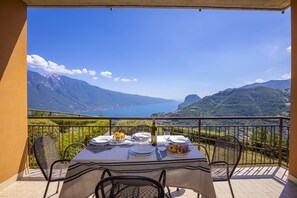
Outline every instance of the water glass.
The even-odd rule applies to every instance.
[[[164,135],[164,139],[167,141],[171,140],[170,139],[170,132],[168,131],[166,131],[162,134]]]

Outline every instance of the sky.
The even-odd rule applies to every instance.
[[[213,94],[226,89],[239,87],[256,82],[262,82],[280,79],[290,79],[291,73],[291,47],[290,12],[289,8],[284,14],[277,11],[242,11],[220,10],[172,9],[147,9],[115,8],[111,10],[106,8],[29,8],[28,13],[28,44],[27,57],[28,69],[44,74],[54,73],[86,81],[91,84],[106,89],[128,93],[179,100],[183,100],[188,94],[196,94],[202,97]]]

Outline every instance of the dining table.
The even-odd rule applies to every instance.
[[[171,135],[169,141],[164,139],[164,136],[157,136],[157,146],[155,146],[155,152],[143,156],[131,154],[131,149],[136,148],[137,144],[141,146],[150,145],[149,141],[145,142],[141,141],[136,141],[128,135],[125,141],[101,145],[89,145],[75,156],[71,161],[69,165],[61,191],[59,197],[68,198],[79,197],[79,198],[91,196],[94,192],[96,186],[100,180],[102,174],[105,169],[109,170],[113,176],[120,175],[138,175],[150,177],[158,180],[162,170],[166,170],[166,186],[191,189],[204,197],[215,198],[216,196],[209,165],[206,156],[199,151],[196,146],[192,145],[190,141],[187,141],[189,152],[182,154],[167,152],[167,148],[171,140],[185,138],[184,136],[176,135]],[[112,138],[109,135],[104,137]]]

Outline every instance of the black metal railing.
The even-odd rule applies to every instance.
[[[190,138],[193,144],[202,143],[211,151],[217,137],[227,135],[231,135],[235,136],[241,141],[243,148],[240,165],[259,166],[267,165],[288,167],[289,159],[289,145],[290,123],[290,118],[276,116],[268,117],[264,116],[252,117],[196,117],[156,118],[158,133],[161,136],[164,130],[171,131],[171,134],[181,134]],[[146,124],[150,125],[152,118],[130,117],[86,117],[45,116],[41,117],[35,116],[28,116],[29,121],[28,128],[29,160],[31,166],[36,166],[32,147],[35,137],[42,135],[48,135],[55,139],[58,148],[61,154],[65,147],[74,142],[78,142],[89,143],[90,138],[105,134],[112,134],[117,131],[122,131],[131,136],[133,127],[139,124]]]

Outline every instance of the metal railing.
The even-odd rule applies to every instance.
[[[289,161],[289,145],[290,123],[290,118],[276,116],[268,117],[241,117],[196,117],[156,118],[158,133],[161,136],[164,130],[169,131],[174,135],[181,134],[189,137],[194,145],[198,143],[204,144],[211,151],[217,137],[227,135],[231,135],[235,136],[241,141],[243,148],[240,165],[257,166],[269,165],[270,166],[281,166],[288,167]],[[152,118],[130,117],[70,117],[58,116],[52,117],[50,116],[46,117],[28,116],[29,122],[28,127],[29,161],[31,167],[36,165],[32,148],[34,140],[37,136],[44,135],[48,135],[55,139],[58,150],[62,153],[66,146],[74,142],[82,142],[88,144],[91,138],[105,134],[112,134],[117,131],[122,131],[131,136],[133,127],[139,124],[146,124],[150,125]]]

